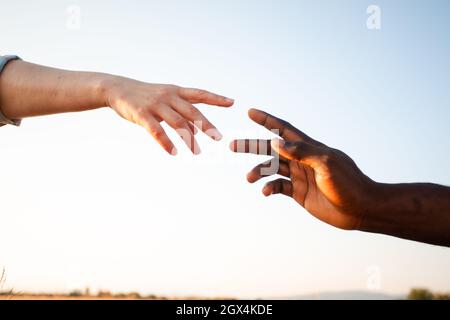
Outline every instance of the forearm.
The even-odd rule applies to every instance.
[[[450,246],[450,187],[432,184],[418,184],[378,184],[377,190],[375,195],[376,201],[368,211],[361,224],[360,230],[377,233],[381,233],[403,238],[413,240],[440,245]]]
[[[67,112],[73,112],[93,109],[105,106],[106,102],[105,96],[106,84],[112,76],[105,74],[90,72],[81,72],[69,71],[46,67],[17,60],[9,63],[0,75],[0,107],[5,116],[11,119],[19,119],[27,117]]]

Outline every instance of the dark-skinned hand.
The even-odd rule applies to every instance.
[[[265,196],[280,194],[291,197],[315,217],[333,226],[344,229],[356,229],[361,222],[366,208],[370,205],[372,188],[375,183],[364,174],[356,165],[353,160],[341,151],[331,148],[311,138],[287,122],[258,109],[250,109],[249,116],[252,120],[270,130],[278,130],[280,136],[283,140],[277,139],[269,140],[253,139],[233,140],[230,146],[232,151],[265,155],[276,155],[270,160],[259,164],[248,173],[247,178],[250,183],[254,183],[264,177],[277,174],[286,178],[278,178],[265,184],[262,191]],[[278,159],[280,164],[276,165]]]

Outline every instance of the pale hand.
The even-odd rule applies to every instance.
[[[191,151],[195,154],[200,153],[200,149],[194,136],[196,132],[196,127],[215,140],[220,140],[222,136],[217,129],[193,104],[201,103],[223,107],[229,107],[233,105],[233,100],[204,90],[179,87],[174,85],[156,84],[151,84],[125,78],[115,78],[107,87],[107,93],[106,104],[116,111],[122,117],[145,128],[169,154],[175,155],[177,150],[159,123],[164,120],[169,126],[176,130]]]

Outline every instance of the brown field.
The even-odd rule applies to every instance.
[[[210,298],[189,296],[185,297],[175,297],[151,295],[143,295],[134,292],[128,293],[121,293],[99,292],[97,295],[82,293],[78,291],[74,291],[68,294],[58,293],[30,293],[0,292],[0,300],[206,300],[229,300],[234,298],[224,297],[220,297]]]

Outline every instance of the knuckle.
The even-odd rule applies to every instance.
[[[332,150],[326,149],[320,157],[320,159],[323,165],[324,165],[327,167],[332,166],[336,158],[336,155]]]
[[[295,154],[299,155],[305,150],[307,146],[306,142],[302,141],[298,141],[300,142],[296,142],[293,147],[294,150],[293,150]]]
[[[171,85],[164,85],[160,87],[159,87],[157,91],[158,96],[161,98],[167,98],[171,96],[175,90],[175,86]]]
[[[144,108],[143,107],[136,109],[136,111],[135,112],[137,117],[141,119],[146,118],[148,116],[148,112],[147,108]]]
[[[282,124],[286,127],[291,126],[291,123],[287,121],[283,120],[282,119]]]
[[[209,94],[206,90],[200,89],[193,89],[194,91],[193,90],[194,95],[195,95],[200,98],[207,96]]]
[[[188,113],[190,117],[195,118],[196,118],[196,119],[201,117],[201,114],[199,110],[194,107],[190,107],[188,110]]]
[[[178,118],[174,119],[174,126],[177,128],[185,128],[188,124],[187,122],[184,118],[180,117],[176,117]]]
[[[328,154],[324,154],[320,156],[320,160],[323,165],[328,166],[329,166],[330,158]]]
[[[299,141],[295,143],[295,148],[301,150],[299,149],[304,149],[307,145],[308,144],[304,141]]]

